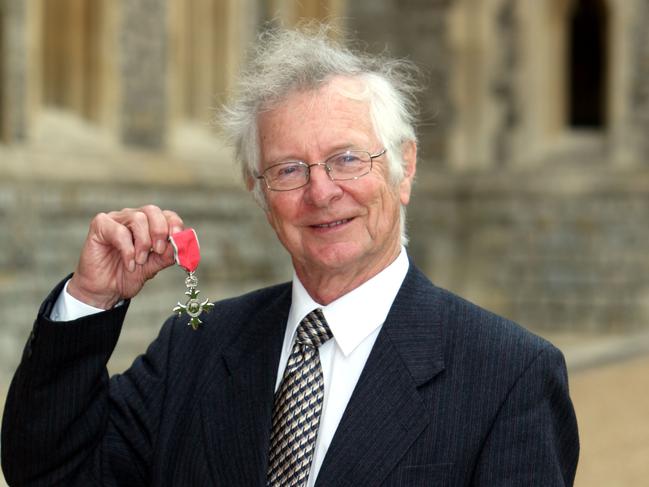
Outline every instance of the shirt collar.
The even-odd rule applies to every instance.
[[[297,327],[302,318],[314,309],[320,307],[332,332],[334,340],[344,355],[348,356],[362,341],[383,324],[410,266],[405,249],[402,245],[399,256],[391,264],[376,275],[358,287],[326,306],[322,306],[312,299],[294,272],[293,276],[292,297],[292,302],[287,325],[287,332],[285,336],[285,347],[292,347]]]

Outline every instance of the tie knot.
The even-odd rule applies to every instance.
[[[328,340],[333,336],[324,316],[321,309],[317,308],[304,317],[297,328],[297,342],[306,346],[317,348]]]

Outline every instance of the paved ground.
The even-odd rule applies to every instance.
[[[574,372],[571,377],[571,393],[577,414],[580,429],[581,445],[581,453],[575,486],[580,487],[641,487],[649,485],[649,357],[641,356],[631,360]]]
[[[620,339],[611,338],[586,341],[561,338],[554,341],[565,351],[570,370],[571,393],[579,422],[581,441],[581,453],[575,487],[641,487],[649,485],[649,411],[649,355],[646,351],[649,344],[649,336]],[[0,407],[4,401],[5,389],[0,386]],[[0,486],[6,486],[0,473]]]

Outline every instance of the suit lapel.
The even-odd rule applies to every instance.
[[[379,335],[332,441],[317,479],[317,485],[377,485],[384,479],[429,422],[430,414],[417,389],[444,369],[439,311],[435,298],[436,288],[412,265]]]
[[[209,449],[207,454],[214,485],[264,485],[265,479],[274,390],[281,348],[290,305],[291,290],[289,286],[267,309],[261,310],[247,323],[239,338],[224,353],[222,366],[227,370],[225,383],[213,383],[203,398],[201,406],[205,439]]]

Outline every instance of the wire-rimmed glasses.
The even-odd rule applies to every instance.
[[[272,165],[256,177],[264,180],[268,189],[274,191],[288,191],[300,188],[309,184],[311,168],[315,166],[323,166],[332,181],[356,180],[368,174],[372,169],[374,159],[386,153],[386,148],[375,154],[372,154],[366,151],[350,150],[332,155],[322,162],[310,164],[298,160],[292,161],[287,161]]]

